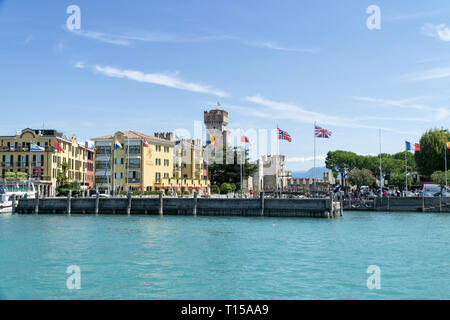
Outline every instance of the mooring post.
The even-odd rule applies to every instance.
[[[127,215],[131,215],[131,210],[132,196],[131,192],[128,192],[127,196],[128,200],[127,211]]]
[[[197,191],[194,192],[194,196],[193,200],[194,202],[193,211],[193,215],[196,216],[197,214],[197,205],[198,195]]]
[[[34,212],[35,214],[39,214],[39,200],[40,194],[39,189],[38,189],[35,195],[35,208]]]
[[[390,198],[388,195],[387,200],[387,211],[390,211]]]
[[[159,195],[159,213],[162,217],[163,215],[163,201],[164,195],[165,194],[161,193]]]
[[[96,194],[95,205],[95,214],[98,215],[99,213],[99,193]]]
[[[425,212],[425,198],[423,194],[422,195],[422,212]]]
[[[12,197],[12,214],[15,214],[16,212],[16,197],[15,193]]]
[[[341,193],[340,198],[340,216],[343,216],[343,193]]]
[[[439,202],[440,211],[438,212],[442,213],[442,192],[441,190],[440,199],[440,204]]]
[[[71,200],[72,192],[73,191],[69,190],[67,198],[67,214],[70,215],[71,215]]]
[[[261,216],[264,216],[264,202],[265,194],[266,193],[262,192],[260,194],[260,202]]]

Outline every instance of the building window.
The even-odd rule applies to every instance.
[[[123,177],[123,173],[121,172],[117,173],[115,173],[115,179],[122,179]]]
[[[129,154],[140,154],[141,152],[141,146],[137,145],[132,145],[130,146],[129,147],[129,151],[128,149]]]
[[[169,166],[170,164],[169,160],[165,159],[164,162],[164,166]]]
[[[167,178],[169,178],[169,173],[164,173],[164,177]]]
[[[121,165],[124,164],[124,159],[122,158],[116,158],[115,161],[116,166],[117,165]]]
[[[155,173],[155,183],[159,184],[160,182],[161,184],[161,173]]]
[[[164,152],[169,153],[170,151],[169,147],[167,146],[164,147]]]
[[[156,151],[159,152],[161,151],[161,145],[156,145]]]
[[[155,161],[157,162],[155,162],[157,166],[160,166],[161,164],[161,159],[156,159]]]

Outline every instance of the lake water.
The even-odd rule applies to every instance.
[[[450,299],[450,214],[347,212],[342,219],[213,217],[105,216],[0,215],[0,296],[4,299]],[[81,290],[69,290],[66,285],[67,268],[72,265],[80,266],[81,273]],[[377,265],[381,271],[381,290],[367,289],[367,267]]]

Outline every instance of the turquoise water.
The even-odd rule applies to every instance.
[[[0,217],[0,294],[3,299],[450,299],[450,215],[438,214],[346,212],[344,219],[327,220],[317,219],[217,217],[88,216],[21,215]],[[66,286],[66,268],[71,265],[78,265],[81,270],[81,290],[69,290]],[[365,272],[370,264],[381,268],[381,290],[369,290],[365,284],[369,275]]]

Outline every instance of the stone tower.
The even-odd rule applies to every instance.
[[[231,143],[230,139],[231,133],[227,131],[228,119],[228,112],[224,110],[214,109],[210,111],[204,111],[204,121],[206,128],[207,133],[215,136],[217,132],[220,132],[222,136],[222,140],[225,145],[230,145]]]

